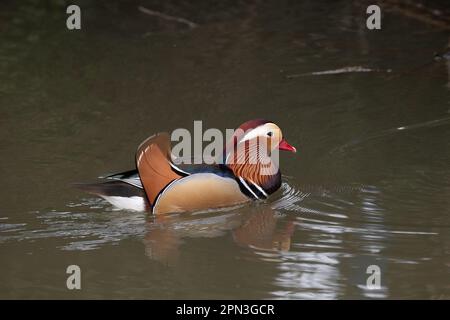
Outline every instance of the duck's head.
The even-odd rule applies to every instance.
[[[244,133],[240,138],[240,143],[245,141],[249,141],[253,139],[257,138],[261,140],[266,139],[267,144],[270,150],[278,149],[292,152],[296,153],[296,148],[289,144],[283,136],[281,129],[274,123],[270,121],[262,119],[254,119],[256,120],[251,120],[244,123],[238,128],[239,131]]]
[[[281,184],[281,175],[278,163],[278,150],[283,150],[292,152],[296,152],[296,148],[289,144],[284,138],[281,129],[274,123],[270,121],[262,119],[255,119],[243,123],[234,133],[226,146],[224,163],[232,170],[236,177],[253,185],[259,190],[263,190],[265,195],[270,194],[277,190]]]
[[[235,131],[233,135],[226,145],[226,153],[227,157],[226,162],[230,161],[230,156],[233,152],[236,153],[240,146],[250,145],[252,143],[256,143],[259,147],[264,144],[265,149],[270,153],[277,149],[296,153],[296,148],[288,143],[283,136],[282,131],[279,126],[269,120],[261,119],[253,119],[255,120],[250,120],[240,125]]]

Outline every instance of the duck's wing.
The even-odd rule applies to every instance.
[[[168,133],[159,133],[146,140],[139,146],[136,156],[137,168],[148,199],[152,205],[152,213],[159,214],[174,212],[199,211],[214,208],[232,206],[246,202],[252,199],[244,192],[241,183],[226,165],[198,165],[186,166],[182,169],[172,163],[169,137]]]
[[[134,179],[139,177],[138,171],[135,169],[131,170],[127,170],[127,171],[110,174],[104,175],[99,177],[99,178],[108,179],[118,180],[125,179]]]
[[[196,173],[211,172],[216,172],[220,175],[220,165],[215,165],[197,164],[192,161],[189,163],[185,163],[175,164],[169,160],[169,163],[173,171],[177,174],[183,177]],[[142,189],[144,188],[137,169],[133,169],[131,170],[103,175],[98,178],[125,182],[126,183],[139,188]]]
[[[120,181],[138,188],[143,190],[143,186],[138,172],[135,168],[134,170],[130,170],[122,172],[107,175],[99,177],[99,178],[111,180]]]
[[[226,165],[210,165],[200,164],[186,165],[182,164],[176,165],[172,162],[170,142],[170,136],[166,133],[159,133],[145,140],[138,148],[136,155],[136,163],[137,169],[114,174],[104,177],[134,186],[144,191],[152,207],[152,212],[156,214],[174,212],[195,211],[236,205],[258,197],[251,195],[243,184]]]
[[[197,173],[202,173],[207,172],[221,174],[220,171],[219,166],[200,164],[180,164],[176,165],[169,161],[171,167],[174,172],[182,177]],[[140,189],[144,189],[139,173],[137,169],[132,169],[134,170],[130,170],[99,176],[100,179],[104,179],[118,181],[123,182],[132,186],[136,187]]]
[[[174,171],[172,166],[170,140],[169,134],[165,133],[158,133],[145,140],[138,148],[136,155],[136,164],[142,184],[149,201],[153,205],[159,194],[172,182],[181,178],[183,176]]]

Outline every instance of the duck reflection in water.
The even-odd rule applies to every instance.
[[[294,230],[294,219],[281,219],[280,213],[272,208],[267,204],[259,204],[241,207],[235,210],[218,212],[214,215],[210,212],[206,213],[179,214],[154,216],[147,222],[147,230],[144,242],[146,255],[150,258],[168,265],[175,265],[179,258],[183,241],[190,238],[204,238],[205,240],[218,237],[222,237],[230,233],[235,244],[242,247],[257,250],[282,251],[289,251]]]

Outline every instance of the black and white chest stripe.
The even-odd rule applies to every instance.
[[[242,192],[249,197],[256,200],[261,200],[269,198],[267,193],[262,187],[250,180],[246,180],[241,177],[237,177],[237,181]]]

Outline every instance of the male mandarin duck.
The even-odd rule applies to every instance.
[[[148,138],[138,147],[136,155],[136,169],[103,177],[112,181],[94,184],[85,184],[77,186],[82,190],[100,196],[118,208],[137,211],[144,211],[148,210],[155,214],[196,211],[237,205],[254,200],[265,199],[281,187],[281,174],[277,164],[270,155],[275,149],[296,152],[295,148],[284,139],[280,128],[271,121],[260,119],[246,121],[234,133],[231,139],[227,144],[222,155],[222,163],[210,164],[175,165],[172,159],[171,151],[170,138],[167,133],[159,133]],[[266,141],[266,152],[259,152],[262,150],[249,142],[256,141]],[[246,150],[240,153],[235,150]]]

